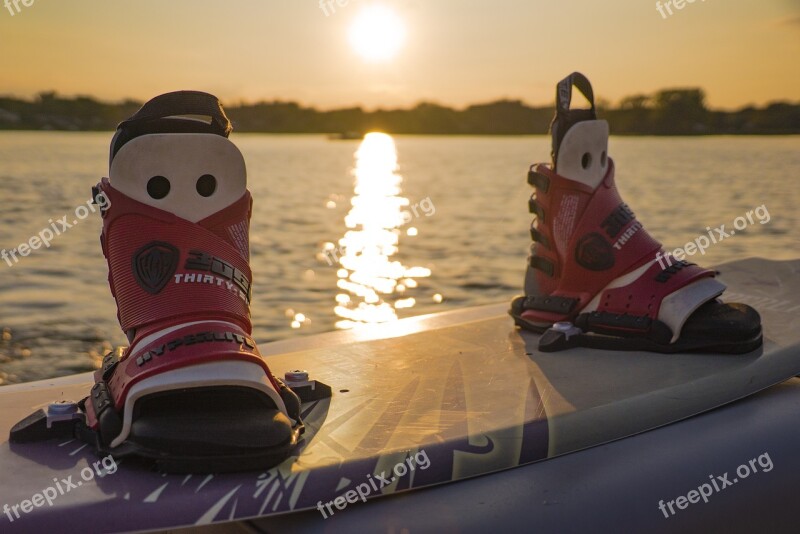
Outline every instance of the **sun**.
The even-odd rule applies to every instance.
[[[350,29],[349,36],[350,42],[356,52],[366,60],[376,62],[388,61],[396,56],[405,41],[405,28],[401,19],[391,10],[382,6],[372,6],[364,9],[356,17]]]

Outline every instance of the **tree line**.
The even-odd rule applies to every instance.
[[[375,130],[398,134],[451,134],[498,135],[542,134],[546,132],[554,112],[553,106],[533,107],[518,100],[500,100],[456,109],[430,102],[422,102],[409,109],[380,109],[368,111],[358,107],[329,110],[320,110],[293,102],[277,101],[226,105],[226,111],[238,132],[357,134]],[[624,135],[787,134],[800,134],[800,103],[774,102],[761,107],[747,107],[733,111],[712,110],[707,107],[703,89],[664,89],[650,95],[636,95],[625,98],[615,107],[602,102],[598,106],[598,115],[610,121],[612,133]],[[30,100],[0,96],[0,130],[108,131],[137,110],[142,103],[130,100],[115,103],[105,102],[87,96],[63,97],[54,92],[45,92]]]

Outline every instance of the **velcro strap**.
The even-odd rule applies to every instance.
[[[656,275],[654,279],[656,282],[663,283],[667,282],[676,274],[682,269],[696,264],[692,263],[682,260],[676,260],[668,267],[667,267]]]
[[[535,227],[531,225],[530,230],[531,239],[543,245],[548,248],[552,248],[550,241],[546,236]]]
[[[548,259],[538,255],[532,255],[529,259],[529,266],[540,271],[541,271],[551,277],[553,277],[555,269],[552,261]]]
[[[529,184],[544,193],[548,192],[550,185],[550,178],[540,173],[535,170],[536,166],[533,166],[529,171],[527,180]]]
[[[528,201],[529,211],[531,214],[535,214],[537,218],[541,223],[545,223],[545,214],[544,210],[541,206],[536,200],[535,195],[532,195]]]
[[[522,304],[523,311],[530,310],[542,311],[551,313],[566,314],[571,313],[579,301],[579,299],[566,297],[554,296],[526,296]]]

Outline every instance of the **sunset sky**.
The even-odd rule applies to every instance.
[[[734,108],[776,100],[800,101],[800,0],[697,0],[664,19],[653,0],[339,0],[323,11],[318,0],[69,0],[36,0],[13,15],[0,1],[0,94],[30,97],[46,89],[69,95],[93,95],[107,100],[144,99],[174,89],[198,89],[214,93],[226,102],[283,99],[327,109],[342,106],[406,107],[422,100],[457,106],[503,98],[521,99],[535,105],[551,103],[555,82],[575,69],[589,75],[599,96],[616,103],[621,97],[671,87],[699,86],[706,90],[711,108]],[[364,11],[379,4],[394,19],[389,25],[361,20],[361,30],[351,30]]]

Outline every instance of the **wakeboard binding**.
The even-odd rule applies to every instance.
[[[524,282],[524,295],[513,299],[509,312],[518,327],[542,334],[538,349],[549,352],[578,347],[618,350],[638,350],[664,353],[695,352],[746,353],[762,345],[761,319],[758,313],[748,305],[721,302],[719,298],[726,286],[716,278],[716,272],[668,255],[657,240],[649,234],[620,196],[615,183],[615,164],[608,154],[609,123],[597,119],[592,87],[585,75],[575,72],[557,84],[555,116],[551,124],[552,164],[535,164],[529,168],[528,182],[535,190],[529,201],[529,211],[536,216],[530,227],[532,244]],[[577,88],[589,102],[590,109],[570,109],[573,89]]]
[[[228,138],[232,127],[218,99],[204,92],[184,91],[157,96],[119,126],[111,144],[109,178],[104,178],[92,191],[103,215],[102,246],[109,268],[109,284],[118,308],[118,319],[131,344],[122,354],[109,353],[94,376],[95,382],[88,397],[78,403],[71,417],[45,421],[48,429],[56,422],[63,433],[66,419],[75,435],[92,445],[100,453],[117,457],[136,456],[155,461],[160,470],[176,472],[220,472],[272,467],[289,457],[303,431],[298,394],[272,373],[251,335],[250,304],[253,280],[249,263],[249,223],[253,201],[246,186],[246,169],[243,155]],[[36,436],[42,413],[16,430],[17,442]]]

